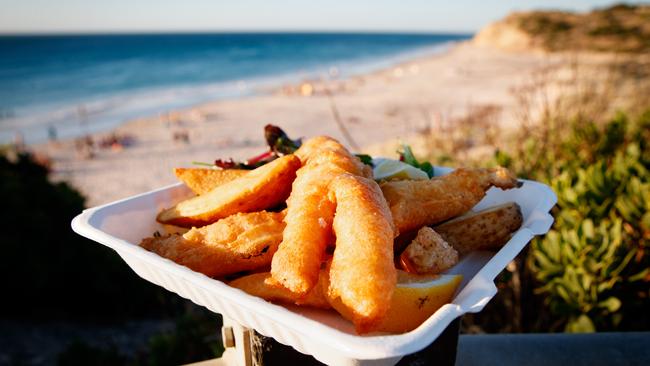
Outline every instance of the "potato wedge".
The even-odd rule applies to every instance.
[[[215,188],[207,193],[181,202],[169,209],[164,210],[157,216],[157,221],[164,224],[171,224],[183,227],[204,226],[236,213],[259,211],[273,207],[285,201],[291,192],[291,185],[296,176],[296,171],[301,165],[299,158],[293,155],[286,155],[256,169],[250,171],[243,176]]]
[[[300,296],[281,286],[270,284],[271,273],[267,272],[262,272],[241,277],[230,282],[229,285],[239,289],[251,295],[260,297],[267,301],[274,302],[294,304],[315,307],[325,309],[330,309],[331,307],[324,294],[322,286],[320,283],[315,286],[304,296]]]
[[[472,212],[455,218],[433,228],[441,237],[462,255],[478,250],[496,250],[502,247],[508,240],[513,232],[519,229],[523,222],[523,218],[519,204],[512,202],[497,206],[478,212]]]
[[[201,195],[209,192],[216,187],[241,177],[250,171],[249,170],[237,169],[217,169],[195,168],[175,168],[174,171],[176,177],[198,195]]]

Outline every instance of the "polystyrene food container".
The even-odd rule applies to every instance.
[[[485,197],[473,210],[478,210],[511,201],[517,202],[523,211],[524,223],[503,248],[497,252],[475,252],[465,257],[447,273],[463,273],[463,281],[452,302],[443,306],[417,329],[403,334],[373,334],[360,336],[355,333],[352,325],[335,312],[288,305],[277,305],[247,294],[242,291],[145,250],[137,245],[143,239],[164,228],[154,220],[160,209],[169,207],[192,194],[183,184],[176,184],[101,206],[85,210],[71,221],[73,230],[81,235],[114,249],[139,276],[241,324],[328,364],[337,365],[370,364],[393,365],[404,356],[421,350],[431,344],[452,321],[463,314],[480,312],[497,291],[494,279],[534,236],[545,234],[553,223],[553,217],[548,213],[558,199],[549,187],[537,182],[524,180],[521,188],[504,191],[496,188],[490,189]],[[436,168],[437,173],[450,172],[448,168]]]

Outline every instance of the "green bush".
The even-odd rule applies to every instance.
[[[650,136],[650,111],[631,123],[623,113],[603,125],[577,120],[567,125],[559,125],[548,131],[553,140],[531,138],[520,145],[520,154],[496,153],[495,162],[509,166],[520,174],[550,184],[558,197],[558,203],[553,213],[557,221],[546,237],[533,241],[525,263],[535,281],[535,293],[541,296],[546,307],[539,310],[548,313],[547,319],[554,319],[552,324],[538,324],[530,330],[552,331],[562,328],[568,332],[650,329],[650,319],[647,314],[650,292],[650,256],[648,252],[650,240]]]
[[[0,258],[0,276],[5,297],[0,306],[3,319],[28,319],[32,321],[66,320],[99,322],[118,321],[128,318],[145,317],[152,318],[167,313],[170,308],[179,306],[169,303],[166,292],[138,278],[130,270],[113,251],[75,234],[70,227],[71,219],[84,209],[84,198],[66,183],[51,183],[48,179],[48,170],[27,153],[18,153],[8,150],[0,154],[0,195],[4,213],[0,222],[3,252]]]
[[[220,357],[224,350],[219,338],[221,323],[221,316],[207,311],[199,311],[186,314],[177,320],[175,331],[171,333],[160,334],[151,338],[148,349],[141,355],[139,364],[152,366],[177,365]]]
[[[206,309],[188,309],[184,315],[177,319],[175,329],[171,332],[160,333],[151,337],[147,345],[141,349],[131,349],[132,356],[123,355],[114,345],[109,344],[103,345],[101,347],[90,345],[81,340],[74,341],[62,352],[57,356],[57,366],[95,365],[160,366],[185,364],[220,357],[224,350],[218,336],[222,318]]]

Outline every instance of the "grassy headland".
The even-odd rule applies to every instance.
[[[584,51],[638,53],[645,53],[650,52],[650,5],[626,5],[622,4],[606,8],[598,9],[585,13],[573,13],[557,11],[541,11],[514,13],[504,19],[489,26],[477,35],[477,39],[481,44],[494,45],[507,49],[539,49],[547,51]]]

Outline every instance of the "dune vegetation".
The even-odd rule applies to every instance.
[[[641,53],[650,52],[650,5],[629,5],[621,4],[584,13],[574,13],[558,11],[541,11],[514,13],[502,20],[491,25],[477,36],[481,43],[497,45],[502,48],[521,49],[541,49],[547,51],[596,51],[632,53]]]

